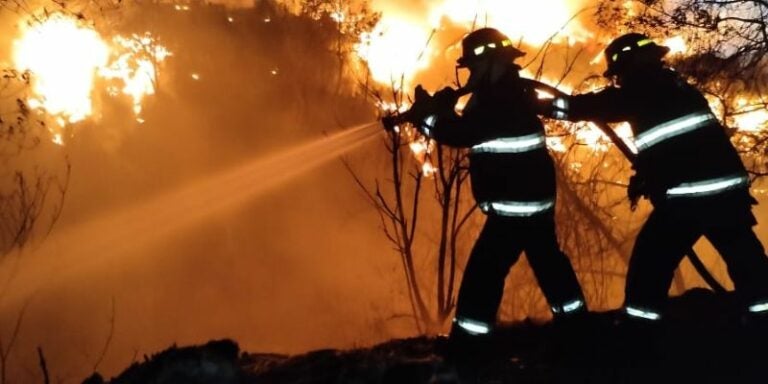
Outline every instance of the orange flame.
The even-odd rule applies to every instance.
[[[96,70],[106,64],[109,52],[107,45],[94,30],[80,25],[76,19],[56,14],[43,23],[23,26],[23,36],[14,42],[14,59],[17,69],[33,73],[33,90],[35,94],[27,101],[32,109],[44,109],[53,115],[58,115],[64,118],[66,122],[73,123],[83,120],[92,113],[91,93],[93,89],[93,77]]]
[[[373,32],[362,37],[356,52],[367,64],[373,79],[385,85],[393,84],[407,88],[417,73],[429,66],[445,47],[435,47],[428,44],[433,34],[439,34],[446,25],[458,26],[468,31],[485,26],[497,28],[513,39],[538,48],[549,39],[554,37],[554,41],[570,43],[587,40],[592,34],[571,18],[578,12],[577,6],[581,1],[565,0],[539,0],[522,4],[506,0],[445,0],[435,3],[421,15],[412,9],[397,9],[393,4],[374,4],[383,12],[381,21]]]
[[[142,36],[134,35],[130,38],[115,36],[112,45],[107,44],[94,28],[71,16],[56,14],[41,22],[22,24],[22,36],[14,41],[14,62],[17,69],[31,72],[33,81],[32,94],[27,101],[30,108],[44,111],[54,118],[59,127],[49,126],[53,142],[62,145],[65,141],[63,129],[66,125],[80,122],[93,114],[92,96],[95,76],[119,81],[122,85],[121,91],[125,94],[131,96],[137,118],[141,110],[141,102],[144,97],[155,92],[158,64],[171,54],[166,48],[158,44],[149,33]],[[115,95],[119,91],[111,90],[110,94]]]

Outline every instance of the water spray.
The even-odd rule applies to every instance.
[[[228,212],[255,198],[331,161],[378,136],[382,130],[379,121],[348,128],[332,135],[301,144],[267,156],[259,158],[150,200],[75,227],[52,233],[43,243],[32,249],[20,259],[22,266],[13,280],[14,292],[8,292],[4,305],[28,298],[32,293],[66,279],[81,278],[97,270],[97,265],[110,261],[128,262],[130,257],[136,257],[141,249],[176,232],[202,222],[212,215]]]

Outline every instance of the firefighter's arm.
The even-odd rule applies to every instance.
[[[437,114],[438,104],[438,99],[430,94],[420,85],[415,88],[414,95],[414,101],[410,108],[406,112],[386,115],[381,120],[386,131],[394,131],[397,125],[407,122],[415,126],[420,132],[424,133],[425,127],[429,125],[424,123],[432,120],[431,116]]]
[[[481,113],[465,113],[460,116],[454,111],[448,113],[435,115],[432,121],[433,125],[430,127],[428,136],[433,139],[442,144],[458,148],[468,148],[488,140],[488,131],[482,128],[492,125],[486,121],[488,116]]]
[[[450,88],[444,88],[433,95],[427,107],[423,107],[414,102],[414,109],[427,111],[419,114],[423,117],[413,122],[423,134],[442,144],[454,147],[470,147],[483,141],[483,130],[478,127],[488,126],[482,120],[480,114],[469,113],[459,116],[454,109],[460,94],[457,90]]]
[[[535,88],[547,93],[552,97],[537,97],[534,104],[538,115],[559,120],[576,121],[594,121],[606,123],[625,121],[627,104],[624,100],[624,94],[617,88],[609,87],[597,92],[575,95],[569,95],[550,86],[545,86],[549,88]]]
[[[569,96],[560,102],[560,107],[565,120],[576,121],[596,121],[606,123],[610,123],[626,121],[627,115],[627,102],[623,93],[617,88],[609,87],[597,92]],[[556,104],[559,102],[558,98],[554,98]]]

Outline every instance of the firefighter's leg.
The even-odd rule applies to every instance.
[[[653,320],[659,320],[676,269],[687,251],[701,235],[701,231],[694,222],[675,219],[671,212],[663,210],[655,210],[650,215],[636,239],[628,267],[625,290],[625,312],[631,317]]]
[[[756,313],[763,312],[768,313],[768,260],[763,246],[752,229],[750,223],[736,223],[735,225],[719,226],[708,229],[705,235],[722,256],[727,266],[729,275],[734,283],[735,288],[740,298],[744,300],[750,312]]]
[[[753,231],[752,226],[753,222],[735,221],[733,225],[719,226],[707,229],[706,236],[721,255],[727,266],[728,273],[734,284],[737,299],[733,314],[740,321],[733,324],[739,324],[739,332],[730,332],[729,343],[720,343],[731,350],[731,358],[725,361],[724,367],[737,369],[744,378],[753,378],[744,382],[765,382],[764,364],[748,363],[764,361],[766,357],[765,348],[768,343],[768,259],[765,254],[765,249]]]
[[[549,304],[554,317],[549,337],[543,342],[546,352],[545,359],[552,359],[557,382],[580,382],[579,377],[588,377],[587,364],[584,357],[589,349],[587,341],[593,334],[587,320],[586,305],[581,288],[569,259],[559,247],[556,235],[554,219],[551,215],[533,218],[525,231],[525,244],[524,251],[541,289]]]
[[[493,353],[492,339],[488,337],[495,323],[498,307],[502,298],[505,278],[511,266],[519,257],[522,248],[515,240],[515,227],[511,226],[508,218],[489,216],[473,248],[463,275],[458,295],[456,313],[446,345],[441,353],[448,363],[455,367],[462,382],[474,382],[481,366],[488,363],[488,359]]]
[[[685,253],[700,235],[700,230],[695,221],[681,219],[669,211],[658,209],[653,211],[637,236],[628,266],[625,290],[624,316],[613,331],[612,339],[617,343],[617,352],[621,357],[617,363],[621,371],[636,382],[653,382],[654,375],[667,369],[666,346],[665,323],[661,322],[674,273]]]
[[[558,244],[555,228],[554,218],[548,215],[545,217],[537,218],[533,225],[527,227],[525,243],[525,253],[540,286],[555,316],[580,312],[586,310],[586,306],[581,288],[568,257],[562,252]]]
[[[460,331],[472,334],[483,334],[489,332],[496,318],[498,307],[502,298],[505,279],[512,264],[516,262],[521,252],[522,247],[516,239],[516,229],[511,220],[507,218],[489,215],[483,228],[473,248],[463,275],[459,292],[453,332]]]

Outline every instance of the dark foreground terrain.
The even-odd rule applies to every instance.
[[[219,384],[252,383],[294,384],[303,383],[651,383],[768,383],[768,320],[746,317],[736,309],[731,296],[719,296],[704,290],[693,290],[671,301],[669,315],[654,328],[647,323],[625,322],[619,312],[591,313],[582,318],[563,323],[516,323],[503,326],[494,333],[493,337],[464,349],[467,353],[457,362],[441,357],[445,339],[423,337],[390,341],[370,348],[349,350],[321,350],[295,356],[243,352],[232,340],[212,341],[202,346],[172,347],[131,366],[116,377],[106,381],[97,374],[82,383],[139,384]]]

